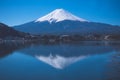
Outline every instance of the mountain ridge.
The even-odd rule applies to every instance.
[[[74,34],[81,34],[85,35],[84,34],[88,35],[93,34],[98,34],[103,35],[106,34],[104,35],[108,34],[106,35],[116,34],[120,34],[120,26],[114,26],[109,24],[96,22],[91,22],[84,19],[80,21],[78,17],[77,18],[75,17],[71,18],[71,17],[70,18],[66,16],[65,16],[65,18],[63,14],[65,11],[65,15],[68,13],[69,15],[69,12],[66,11],[62,9],[57,9],[55,10],[45,16],[42,17],[27,23],[21,25],[15,26],[13,27],[17,30],[30,33],[33,34],[54,34],[52,35],[59,34],[69,34],[67,35]],[[71,16],[74,16],[71,13],[70,13],[70,17]],[[52,16],[49,17],[49,14],[51,15],[52,13]],[[62,15],[63,15],[63,16],[59,16],[59,14]],[[56,17],[53,16],[58,16]]]

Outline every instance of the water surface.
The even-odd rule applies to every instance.
[[[66,43],[53,44],[33,43],[0,43],[0,80],[120,80],[120,76],[119,78],[120,72],[120,42],[112,42],[84,41],[86,42]]]

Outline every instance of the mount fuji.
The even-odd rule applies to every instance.
[[[47,15],[40,18],[35,21],[38,22],[47,21],[51,23],[52,22],[58,22],[66,20],[80,21],[82,21],[80,22],[87,21],[83,19],[73,15],[67,11],[66,11],[63,9],[57,9]]]
[[[57,9],[48,14],[40,18],[39,18],[36,20],[20,25],[16,26],[14,26],[15,29],[20,31],[27,32],[33,34],[52,34],[56,35],[59,34],[88,34],[86,35],[91,34],[120,34],[120,26],[115,26],[108,24],[102,23],[92,22],[82,18],[80,18],[63,9]]]

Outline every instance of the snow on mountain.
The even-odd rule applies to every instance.
[[[120,34],[120,27],[118,26],[116,26],[108,24],[96,22],[91,22],[86,20],[73,15],[73,14],[70,13],[62,9],[57,9],[47,15],[37,19],[37,20],[32,21],[27,23],[16,26],[14,26],[15,29],[20,31],[29,33],[34,34],[57,34],[55,35],[64,34],[62,35],[67,34],[82,34],[84,35],[97,34],[105,35],[108,34],[106,35],[110,34],[108,35],[115,34]]]
[[[80,18],[74,15],[63,9],[57,9],[48,14],[42,17],[37,19],[35,22],[38,22],[47,21],[51,23],[52,22],[57,22],[65,20],[70,20],[77,21],[81,21],[82,22],[87,21],[87,20]]]

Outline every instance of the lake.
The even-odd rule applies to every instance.
[[[41,43],[37,43],[11,42],[13,43],[9,42],[0,43],[0,80],[120,80],[120,42],[108,41],[80,41],[82,42],[64,43]]]

